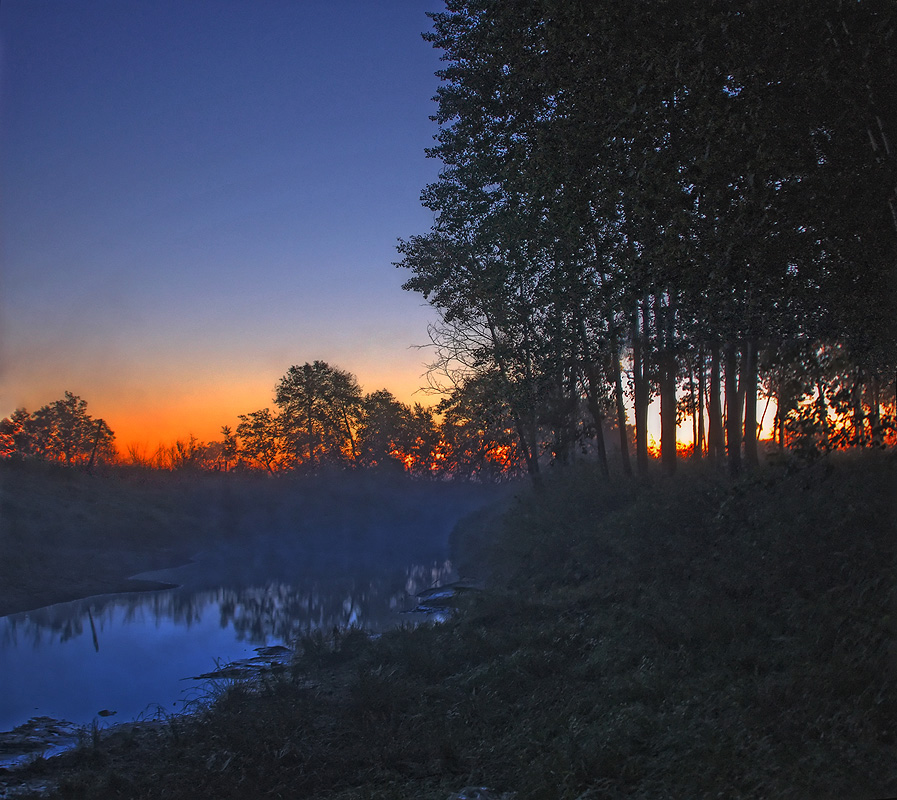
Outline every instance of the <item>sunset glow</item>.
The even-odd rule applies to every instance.
[[[191,435],[208,441],[240,414],[270,406],[274,383],[292,365],[319,358],[355,372],[366,391],[387,387],[403,401],[418,400],[427,354],[413,348],[426,342],[431,313],[420,298],[401,291],[402,275],[394,268],[396,237],[426,229],[431,217],[419,204],[420,189],[437,175],[437,165],[424,156],[435,129],[430,121],[438,56],[419,34],[428,27],[427,3],[353,4],[351,14],[335,13],[328,3],[211,6],[167,2],[127,8],[106,0],[79,5],[12,0],[0,6],[3,104],[0,110],[3,245],[0,303],[0,418],[22,407],[32,411],[70,391],[88,401],[90,413],[108,420],[120,448],[136,442],[151,446]]]
[[[223,10],[171,1],[126,7],[114,0],[77,4],[7,0],[0,7],[2,106],[0,110],[0,174],[3,178],[0,320],[0,419],[22,408],[34,412],[71,391],[113,430],[118,450],[148,452],[181,440],[218,441],[223,425],[235,430],[240,416],[273,407],[275,384],[291,366],[319,359],[355,375],[364,393],[387,389],[400,403],[431,406],[439,399],[425,391],[430,337],[443,309],[429,307],[419,286],[402,291],[415,266],[404,243],[432,227],[438,209],[421,205],[421,190],[440,179],[439,158],[426,158],[440,127],[433,122],[440,56],[420,35],[431,26],[432,3],[400,0],[388,4],[354,3],[338,14],[328,3],[278,4],[233,3]],[[805,414],[814,399],[805,393],[788,399],[806,429],[838,421],[832,408]],[[761,395],[757,404],[760,440],[772,437],[777,404]],[[505,466],[520,455],[505,443],[519,435],[512,428],[501,443],[477,457]],[[649,316],[669,307],[670,295],[662,291],[640,312],[646,340],[651,340]],[[660,435],[659,402],[648,409],[649,450],[655,453]],[[677,429],[678,446],[684,453],[693,445],[693,422],[686,417]],[[894,392],[883,383],[881,399],[863,401],[876,419]],[[622,342],[626,386],[635,382],[633,351]],[[814,357],[834,364],[842,344],[820,345]],[[867,373],[848,374],[837,379],[872,392]],[[634,390],[623,400],[632,425]],[[846,440],[823,435],[826,447],[841,446]],[[706,371],[706,344],[694,349]]]

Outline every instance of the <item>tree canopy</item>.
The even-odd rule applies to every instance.
[[[105,421],[99,418],[94,419],[87,412],[87,402],[67,390],[63,398],[46,405],[32,413],[20,408],[7,418],[0,421],[0,450],[6,456],[30,457],[72,465],[92,466],[99,461],[111,460],[115,458],[114,434]]]
[[[435,220],[429,232],[398,241],[399,267],[407,271],[404,289],[420,293],[439,313],[430,333],[445,392],[435,411],[401,403],[386,389],[363,394],[355,375],[319,360],[290,367],[274,388],[273,407],[246,413],[220,443],[178,442],[164,459],[169,464],[278,471],[391,466],[426,475],[461,474],[481,479],[525,469],[537,479],[543,467],[589,453],[607,474],[614,459],[624,472],[647,470],[649,451],[648,406],[660,400],[661,460],[668,471],[677,469],[677,425],[692,416],[693,456],[727,462],[732,473],[758,461],[758,398],[773,401],[776,445],[811,457],[834,447],[880,445],[897,438],[897,4],[892,0],[823,0],[813,6],[757,0],[738,3],[611,0],[448,0],[425,36],[442,54],[434,146],[427,153],[443,165],[438,178],[421,193]],[[65,398],[32,414],[20,409],[0,427],[6,450],[77,464],[112,451],[113,435],[102,420],[90,420],[82,400],[67,392]]]
[[[685,379],[706,389],[710,430],[719,456],[723,419],[730,469],[739,471],[742,456],[756,462],[757,387],[778,390],[759,369],[790,356],[838,349],[851,368],[823,383],[803,382],[778,399],[782,407],[812,395],[835,396],[843,380],[854,385],[853,394],[876,393],[876,409],[896,370],[894,270],[897,259],[897,117],[895,5],[885,0],[817,3],[812,14],[792,3],[659,3],[449,0],[426,36],[443,54],[436,144],[428,153],[444,164],[439,178],[421,197],[436,218],[430,233],[399,242],[400,266],[412,272],[404,288],[419,292],[441,313],[437,335],[461,381],[494,375],[530,473],[539,473],[540,453],[563,459],[573,444],[580,399],[587,399],[598,434],[607,423],[625,432],[625,401],[634,404],[638,464],[644,469],[647,449],[646,410],[652,395],[661,398],[662,459],[671,471],[676,463],[677,391]],[[619,378],[623,356],[631,386]],[[629,463],[624,435],[619,456]]]

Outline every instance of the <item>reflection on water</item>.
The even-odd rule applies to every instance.
[[[454,579],[448,559],[448,535],[458,519],[494,498],[493,488],[411,481],[393,475],[354,474],[295,480],[212,480],[201,483],[190,507],[203,521],[210,546],[189,565],[138,576],[180,587],[166,591],[97,597],[0,618],[0,731],[8,731],[34,717],[104,725],[180,712],[193,701],[208,697],[210,682],[190,679],[214,671],[217,666],[254,658],[257,648],[287,644],[300,633],[355,625],[375,632],[412,620],[420,614],[402,614],[416,606],[414,594]]]
[[[360,553],[323,556],[255,542],[252,560],[233,552],[216,551],[183,568],[144,574],[155,579],[183,584],[180,588],[158,592],[102,596],[0,618],[0,730],[9,730],[32,717],[42,715],[84,724],[98,718],[113,723],[177,712],[206,694],[209,687],[188,677],[210,672],[218,665],[253,656],[255,648],[285,643],[310,630],[355,626],[378,632],[410,620],[405,613],[415,606],[414,594],[454,578],[444,552],[388,565],[380,558],[367,558]]]

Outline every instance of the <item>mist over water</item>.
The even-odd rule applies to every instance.
[[[469,487],[367,478],[222,484],[203,491],[195,501],[211,535],[192,562],[179,567],[142,573],[138,577],[176,586],[162,591],[99,596],[0,618],[0,730],[9,730],[37,715],[83,724],[96,720],[104,724],[177,713],[208,694],[209,679],[192,680],[231,662],[256,656],[257,649],[289,643],[302,634],[354,626],[377,632],[415,620],[415,594],[454,579],[448,543],[450,531],[461,517],[487,502],[495,494],[484,487]]]

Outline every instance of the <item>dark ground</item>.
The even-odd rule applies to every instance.
[[[185,564],[201,545],[202,529],[192,511],[196,503],[184,486],[176,489],[154,476],[96,476],[41,464],[16,465],[0,464],[0,616],[99,594],[160,588],[158,583],[128,580],[135,573]]]
[[[58,781],[57,797],[112,798],[282,797],[444,800],[462,786],[479,785],[523,799],[831,797],[864,800],[897,796],[897,700],[895,630],[897,457],[890,452],[831,458],[797,472],[769,466],[734,483],[704,470],[682,469],[674,480],[657,477],[645,484],[602,480],[586,467],[552,477],[543,492],[526,494],[501,513],[483,512],[458,528],[454,543],[488,581],[487,592],[470,594],[456,620],[440,626],[397,631],[372,639],[360,632],[310,636],[299,642],[293,667],[256,683],[222,686],[219,699],[204,711],[149,732],[121,732],[108,738],[87,736],[81,751],[35,764],[5,779]]]
[[[399,538],[421,536],[494,497],[496,488],[417,483],[400,475],[360,473],[275,480],[263,476],[115,469],[96,475],[48,464],[0,462],[0,616],[99,594],[165,588],[163,584],[130,579],[134,574],[186,564],[198,551],[227,542],[245,542],[261,532],[311,538],[330,531],[382,524]]]

